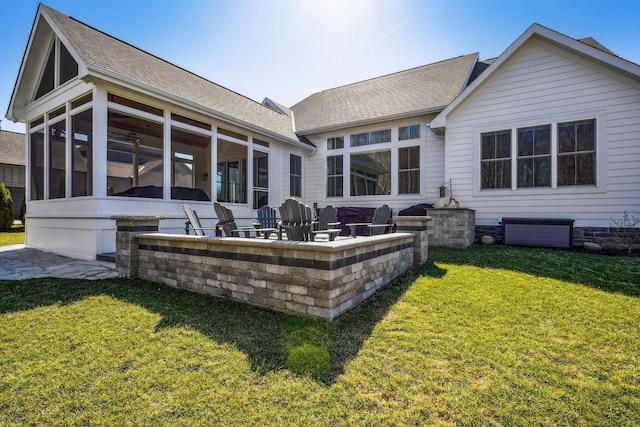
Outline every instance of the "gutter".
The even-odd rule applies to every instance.
[[[443,105],[426,109],[400,113],[386,116],[365,119],[353,122],[348,122],[310,129],[299,130],[298,133],[305,135],[336,130],[382,122],[396,119],[412,117],[413,116],[429,114],[439,114],[448,104]]]
[[[90,80],[94,78],[121,85],[125,83],[129,89],[139,90],[141,89],[149,94],[156,95],[188,108],[212,117],[216,119],[228,122],[253,131],[260,134],[268,136],[277,140],[291,144],[300,147],[309,149],[308,145],[280,134],[220,112],[203,106],[170,93],[142,83],[96,66],[87,64],[87,74],[79,78],[85,81]]]

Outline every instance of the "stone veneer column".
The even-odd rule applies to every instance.
[[[441,208],[437,209],[427,209],[427,213],[432,219],[430,230],[430,245],[437,246],[459,248],[466,248],[473,244],[475,237],[475,211],[470,209],[460,208]]]
[[[139,234],[150,233],[157,233],[159,229],[159,221],[165,218],[160,216],[113,216],[110,218],[116,221],[116,251],[115,262],[117,271],[122,273],[128,278],[136,278],[138,275],[138,244],[135,236]]]
[[[396,217],[395,222],[397,227],[397,231],[402,232],[410,232],[415,234],[413,247],[414,261],[414,266],[418,266],[427,262],[428,258],[428,223],[431,219],[431,217],[425,216],[405,216],[401,217]]]

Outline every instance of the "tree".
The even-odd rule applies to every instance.
[[[0,183],[0,230],[8,230],[12,227],[14,220],[14,214],[13,201],[10,192],[4,183]]]
[[[20,212],[20,220],[23,225],[25,225],[26,209],[26,195],[23,195],[21,203]]]

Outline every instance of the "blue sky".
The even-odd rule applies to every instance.
[[[534,22],[575,38],[591,36],[618,55],[640,64],[640,1],[556,1],[364,0],[155,0],[151,1],[123,0],[47,0],[47,5],[111,35],[257,101],[261,101],[266,96],[289,107],[314,92],[479,51],[481,59],[496,57]],[[0,34],[2,59],[0,63],[0,112],[5,115],[38,5],[35,0],[16,0],[0,5]],[[13,124],[2,117],[2,130],[24,131],[23,124]]]

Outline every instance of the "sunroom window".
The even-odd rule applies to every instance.
[[[148,120],[109,110],[108,114],[107,153],[107,194],[114,196],[157,198],[163,198],[163,125]]]
[[[35,94],[34,100],[38,99],[49,93],[59,86],[69,81],[78,75],[78,65],[69,51],[58,39],[55,39],[52,44],[49,50]]]

